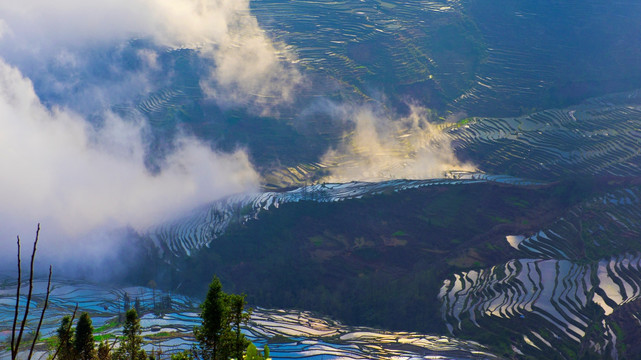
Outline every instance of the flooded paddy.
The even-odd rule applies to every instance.
[[[255,308],[248,326],[242,331],[259,347],[269,343],[272,359],[424,359],[428,358],[459,359],[495,358],[486,348],[477,343],[445,337],[406,332],[388,332],[372,328],[346,326],[337,321],[304,311],[263,309]],[[86,311],[91,315],[96,335],[121,336],[123,324],[118,322],[119,316],[123,314],[125,296],[129,297],[131,306],[137,306],[140,310],[145,350],[159,350],[166,355],[188,349],[195,344],[192,332],[194,326],[200,325],[198,301],[181,295],[165,293],[145,287],[111,288],[71,281],[54,281],[52,285],[50,303],[41,332],[41,340],[53,336],[64,315],[71,315],[77,303],[79,312]],[[0,290],[0,343],[9,341],[15,299],[15,284],[8,276],[4,276]],[[33,331],[37,323],[36,316],[43,305],[46,283],[38,280],[34,286],[33,314],[28,323],[28,331]],[[170,309],[153,312],[154,304],[166,297],[170,298]],[[45,356],[46,346],[39,345],[40,355]],[[9,353],[0,354],[0,359],[8,358]]]

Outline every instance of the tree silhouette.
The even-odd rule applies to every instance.
[[[235,336],[231,344],[233,354],[235,355],[236,359],[242,359],[244,351],[250,343],[241,332],[241,325],[245,324],[249,321],[251,314],[251,309],[248,311],[243,311],[247,303],[245,299],[245,295],[237,295],[233,294],[229,296],[229,306],[230,304],[228,322],[234,328]]]
[[[76,327],[74,343],[75,354],[77,359],[84,360],[92,360],[95,356],[95,344],[93,336],[93,328],[91,320],[88,313],[83,312],[80,317]]]
[[[142,338],[140,334],[142,331],[138,315],[135,309],[129,309],[126,314],[125,323],[123,329],[124,338],[120,347],[116,353],[115,358],[121,360],[139,360],[146,359],[146,355],[144,351],[141,347],[142,345]]]
[[[202,325],[194,328],[194,334],[199,343],[198,356],[203,359],[227,359],[231,357],[238,359],[243,359],[243,353],[250,343],[241,332],[241,325],[248,322],[251,312],[245,310],[246,303],[244,295],[225,294],[222,290],[222,286],[218,277],[214,276],[210,285],[205,301],[200,305],[201,310]]]
[[[194,334],[199,343],[199,352],[202,358],[214,360],[222,358],[219,356],[222,349],[221,344],[221,340],[226,330],[222,323],[225,317],[226,305],[226,295],[222,290],[222,285],[218,277],[214,276],[211,283],[205,300],[200,306],[202,310],[201,314],[202,322],[202,326],[198,326],[194,328]]]
[[[62,318],[62,321],[60,326],[57,330],[58,339],[59,343],[58,348],[58,352],[55,353],[59,355],[59,360],[74,360],[73,350],[72,333],[71,329],[72,325],[72,317],[67,315]]]

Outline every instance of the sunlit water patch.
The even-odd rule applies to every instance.
[[[467,329],[494,326],[496,320],[524,337],[522,351],[551,349],[551,343],[559,339],[580,343],[592,325],[593,320],[587,308],[598,306],[604,316],[608,316],[618,307],[638,299],[641,295],[641,254],[628,254],[601,260],[595,264],[584,265],[565,260],[520,259],[486,269],[458,273],[444,281],[439,297],[442,304],[442,315],[451,334],[457,334]],[[612,348],[607,345],[616,343],[616,337],[609,327],[605,325],[598,344],[599,352]]]

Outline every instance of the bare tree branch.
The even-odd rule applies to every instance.
[[[52,268],[50,264],[49,271],[48,281],[46,295],[43,309],[40,318],[36,331],[35,336],[32,342],[29,354],[28,359],[31,359],[32,355],[36,342],[37,342],[40,330],[46,310],[48,306],[48,302],[50,293],[51,280],[52,272]]]
[[[33,290],[33,285],[34,263],[35,255],[37,248],[37,244],[39,239],[40,225],[38,223],[31,259],[30,268],[29,289],[28,293],[26,306],[20,330],[16,344],[16,356],[17,354],[17,349],[21,341],[26,323],[29,311]]]
[[[118,340],[118,337],[116,336],[112,345],[111,346],[109,352],[110,350],[110,354],[111,353],[116,344]]]
[[[17,240],[18,254],[17,258],[18,268],[18,283],[16,293],[16,301],[14,317],[12,329],[11,348],[11,360],[15,359],[17,355],[17,350],[18,346],[15,343],[15,337],[17,321],[19,310],[19,303],[21,283],[21,251],[20,238],[21,237],[17,236]]]

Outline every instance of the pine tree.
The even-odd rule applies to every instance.
[[[248,311],[244,311],[246,304],[245,295],[229,295],[228,300],[230,307],[228,323],[233,327],[235,335],[231,342],[231,352],[235,357],[237,359],[243,359],[243,353],[250,342],[245,337],[241,332],[241,325],[245,324],[249,321],[251,314],[251,309]]]
[[[125,313],[131,308],[130,303],[130,299],[127,293],[125,291],[123,298],[123,309]]]
[[[198,357],[207,360],[226,359],[230,358],[243,359],[243,353],[249,342],[241,332],[241,325],[248,322],[251,310],[245,311],[246,302],[244,295],[229,295],[222,291],[222,286],[219,279],[214,276],[205,300],[200,306],[201,310],[202,325],[194,328],[194,334],[199,343]]]
[[[194,358],[192,354],[188,351],[183,351],[183,352],[175,354],[172,354],[170,358],[172,360],[193,360]]]
[[[121,345],[116,354],[115,358],[121,360],[142,360],[146,359],[146,355],[144,351],[141,347],[142,345],[142,338],[140,335],[142,331],[139,318],[135,309],[129,309],[126,314],[125,323],[123,329],[124,338]]]
[[[136,311],[136,313],[142,313],[142,310],[140,302],[138,297],[136,297],[135,300],[134,304],[134,308]]]
[[[248,346],[247,345],[245,360],[262,360],[264,359],[259,353],[256,346],[252,343],[250,342]]]
[[[226,294],[222,290],[222,285],[218,277],[214,276],[208,290],[205,301],[200,305],[201,309],[202,326],[198,326],[194,328],[194,334],[199,343],[199,354],[203,359],[210,360],[223,359],[220,355],[222,349],[221,342],[223,336],[227,330],[228,326],[224,326],[223,320],[226,318],[227,308]]]
[[[62,321],[60,326],[57,330],[58,339],[59,343],[59,349],[57,358],[60,360],[74,360],[73,351],[72,334],[71,323],[72,321],[71,316],[67,316],[62,317]]]
[[[97,355],[97,359],[100,360],[111,360],[111,351],[110,347],[106,341],[101,341],[98,347]]]
[[[93,335],[93,328],[91,320],[88,313],[84,312],[80,317],[76,329],[74,343],[75,354],[77,359],[86,360],[92,360],[95,356],[95,351],[94,349],[95,345]]]
[[[263,354],[260,353],[257,348],[252,342],[248,342],[248,345],[246,349],[246,353],[244,359],[245,360],[265,360],[269,359],[269,356],[270,352],[269,348],[266,343],[263,349]]]
[[[217,354],[223,332],[222,326],[222,320],[224,316],[225,300],[224,302],[225,295],[222,291],[222,285],[217,277],[214,277],[211,283],[205,300],[200,306],[202,310],[201,314],[202,322],[202,326],[198,326],[194,328],[194,333],[196,338],[199,342],[200,348],[200,355],[205,359],[217,359]]]

